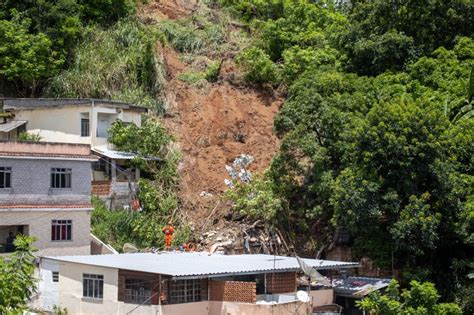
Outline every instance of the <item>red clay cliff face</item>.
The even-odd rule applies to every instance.
[[[280,98],[248,88],[238,88],[223,80],[201,87],[191,86],[175,78],[177,74],[187,67],[178,60],[175,51],[165,50],[164,57],[170,79],[167,85],[166,94],[170,104],[164,123],[175,136],[183,155],[180,165],[181,187],[182,197],[193,204],[201,204],[200,199],[210,198],[198,196],[203,190],[217,196],[226,190],[224,179],[229,177],[224,166],[231,163],[239,154],[251,154],[255,159],[249,169],[254,172],[262,172],[268,167],[271,160],[278,148],[278,140],[273,131],[273,120],[282,102]]]

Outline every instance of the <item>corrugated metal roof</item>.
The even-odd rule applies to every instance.
[[[47,257],[46,258],[69,262],[137,271],[168,275],[178,278],[183,277],[189,278],[203,276],[215,277],[224,275],[239,274],[265,273],[269,272],[298,271],[300,267],[295,257],[289,257],[257,254],[253,255],[220,255],[218,254],[210,255],[206,252],[185,253],[177,252],[165,252],[157,254],[147,253],[126,254],[112,255]],[[358,267],[358,263],[350,262],[334,261],[310,259],[303,259],[307,264],[314,267],[319,270],[332,269],[341,269]]]
[[[119,151],[108,149],[107,146],[99,146],[92,148],[92,152],[93,151],[103,156],[107,157],[111,159],[122,160],[130,160],[136,157],[137,155],[136,153]],[[144,160],[161,160],[160,158],[154,157],[145,157]]]
[[[27,123],[27,121],[25,120],[11,120],[13,121],[9,121],[3,124],[0,124],[0,132],[9,132],[17,128],[22,125]]]
[[[346,279],[339,278],[333,280],[332,284],[334,289],[335,294],[343,296],[356,297],[361,298],[376,290],[379,290],[386,287],[390,284],[391,279],[383,278],[361,277],[349,277]]]

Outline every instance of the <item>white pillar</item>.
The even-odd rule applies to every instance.
[[[112,166],[111,171],[111,178],[112,182],[116,182],[116,161],[112,159],[111,162]]]

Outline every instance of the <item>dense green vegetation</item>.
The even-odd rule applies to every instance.
[[[0,52],[0,81],[5,86],[4,90],[12,94],[16,93],[25,96],[35,96],[45,84],[46,80],[60,73],[61,69],[67,68],[74,55],[74,49],[77,43],[85,37],[91,27],[105,27],[121,18],[134,12],[135,1],[125,0],[66,0],[54,1],[50,0],[30,1],[5,0],[0,3],[0,37],[2,41]]]
[[[235,202],[235,209],[256,218],[267,219],[269,224],[286,230],[289,237],[296,241],[299,235],[313,235],[318,242],[315,251],[341,244],[351,245],[355,255],[370,256],[381,268],[401,270],[405,285],[411,279],[435,281],[444,297],[453,299],[457,288],[473,286],[465,277],[466,266],[472,259],[474,219],[473,207],[474,193],[474,122],[472,118],[472,95],[469,86],[469,76],[474,66],[473,15],[474,5],[473,1],[356,1],[342,7],[327,1],[223,1],[219,2],[247,22],[255,37],[253,45],[242,52],[238,58],[246,79],[251,83],[285,87],[286,101],[275,121],[275,130],[282,140],[280,150],[264,177],[247,186],[240,186],[231,195]],[[473,311],[471,298],[470,306],[465,306],[466,313]]]
[[[370,294],[369,296],[358,302],[359,307],[363,310],[367,311],[371,314],[390,315],[402,315],[417,314],[421,315],[425,314],[442,315],[461,315],[462,311],[458,305],[450,303],[438,303],[439,296],[436,289],[432,283],[420,283],[416,281],[411,281],[409,290],[405,289],[400,293],[398,281],[392,280],[386,291],[386,294],[382,295],[377,291]]]
[[[164,73],[163,66],[155,54],[155,50],[158,34],[136,19],[130,17],[119,21],[106,30],[99,27],[90,28],[83,40],[74,50],[74,55],[67,69],[57,75],[48,82],[44,95],[54,97],[72,97],[76,98],[89,97],[120,100],[146,106],[162,112],[162,105],[159,96],[164,79]]]
[[[16,237],[14,243],[16,251],[7,257],[0,257],[0,314],[22,314],[27,310],[27,303],[32,294],[36,289],[37,280],[34,276],[35,266],[36,266],[34,253],[35,249],[31,245],[36,239],[20,235]]]

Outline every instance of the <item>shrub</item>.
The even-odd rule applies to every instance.
[[[237,61],[239,65],[244,71],[244,76],[246,80],[253,83],[260,84],[268,83],[273,84],[279,81],[279,74],[277,65],[271,61],[270,57],[262,50],[256,47],[252,47],[243,51],[238,57]]]

